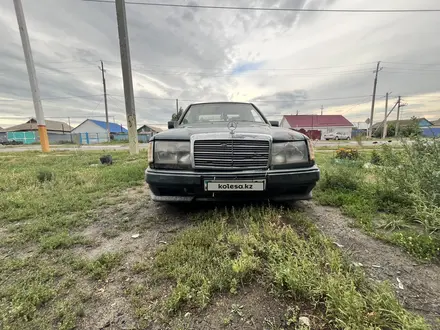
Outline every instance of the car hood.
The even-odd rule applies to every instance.
[[[191,136],[195,134],[210,133],[229,133],[230,131],[226,123],[222,122],[223,123],[214,123],[190,125],[182,126],[164,131],[153,136],[151,140],[190,140]],[[273,127],[266,124],[238,122],[235,132],[237,134],[244,134],[248,133],[255,134],[266,134],[272,136],[273,141],[279,141],[277,142],[285,141],[302,140],[306,139],[306,136],[300,133],[290,129],[278,127]]]

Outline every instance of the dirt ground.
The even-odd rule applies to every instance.
[[[192,225],[188,216],[199,211],[199,209],[156,204],[150,200],[147,190],[144,187],[127,191],[122,204],[117,204],[99,212],[99,220],[87,229],[83,234],[95,242],[90,247],[77,249],[76,254],[92,258],[104,252],[125,252],[125,258],[121,266],[111,274],[109,279],[90,288],[86,282],[83,286],[93,293],[79,329],[138,329],[129,293],[136,284],[148,288],[146,296],[142,298],[146,306],[153,306],[161,296],[166,295],[170,288],[155,285],[148,279],[148,271],[141,274],[132,271],[140,261],[147,268],[159,246],[167,244],[177,232]],[[358,266],[363,268],[371,279],[381,281],[387,280],[392,283],[399,298],[405,307],[424,316],[436,329],[440,327],[434,326],[436,318],[440,318],[440,267],[436,265],[423,265],[397,248],[376,240],[349,226],[351,220],[341,215],[339,211],[331,208],[318,206],[312,202],[297,203],[294,207],[306,212],[318,227],[338,245]],[[170,329],[262,329],[275,329],[283,324],[287,306],[257,284],[234,295],[219,296],[203,313],[189,311],[176,317],[170,324]],[[163,329],[158,324],[147,329]],[[204,209],[214,207],[203,205]]]
[[[437,320],[440,316],[440,266],[431,264],[425,264],[416,260],[397,247],[392,246],[362,233],[359,229],[351,228],[352,221],[333,208],[320,206],[312,202],[301,202],[300,206],[310,217],[321,231],[333,240],[346,254],[350,255],[351,260],[359,266],[363,268],[370,278],[377,281],[389,281],[393,286],[400,301],[407,309],[419,314],[429,321],[436,329],[440,329],[440,325]]]

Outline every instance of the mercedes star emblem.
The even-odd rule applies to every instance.
[[[236,129],[238,125],[236,121],[230,121],[227,126],[229,129],[231,134],[233,134]]]

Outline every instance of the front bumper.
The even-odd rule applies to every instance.
[[[281,201],[310,199],[312,191],[320,177],[320,172],[317,166],[310,166],[312,167],[282,170],[256,170],[229,172],[202,172],[170,170],[159,170],[147,168],[145,172],[145,179],[150,188],[151,196],[154,201],[174,202],[208,201],[253,200],[268,200]],[[266,180],[265,191],[251,192],[247,191],[239,192],[206,192],[204,184],[205,180]]]

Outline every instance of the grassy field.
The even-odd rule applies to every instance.
[[[122,190],[143,184],[143,172],[146,165],[146,157],[131,157],[125,152],[113,153],[114,166],[101,166],[98,158],[102,155],[96,152],[58,153],[46,155],[36,152],[21,153],[0,155],[0,217],[1,235],[0,244],[1,258],[0,275],[1,279],[0,294],[0,329],[48,329],[53,325],[61,329],[72,329],[83,312],[84,303],[90,296],[90,292],[82,292],[78,286],[77,276],[91,276],[97,279],[102,278],[121,260],[121,256],[104,254],[93,260],[80,260],[69,251],[80,245],[89,245],[94,243],[81,236],[81,231],[96,220],[98,216],[94,210],[114,201]]]
[[[260,205],[221,210],[180,213],[182,218],[172,220],[185,228],[174,233],[170,228],[169,242],[154,250],[148,250],[152,240],[145,238],[145,246],[134,246],[132,254],[123,249],[104,247],[95,239],[99,234],[90,229],[107,218],[118,219],[119,223],[105,222],[100,236],[105,243],[119,242],[123,226],[137,218],[141,226],[149,227],[149,218],[140,211],[145,205],[138,201],[133,210],[128,208],[126,190],[143,186],[143,173],[146,166],[146,153],[133,157],[126,152],[112,152],[115,164],[106,167],[99,164],[100,152],[56,152],[46,155],[36,152],[0,154],[0,329],[61,329],[92,328],[87,322],[87,315],[93,315],[95,309],[110,308],[97,298],[104,288],[116,287],[112,297],[129,301],[129,311],[141,329],[154,324],[167,324],[174,329],[188,328],[185,322],[188,314],[195,317],[226,296],[235,302],[244,290],[262,288],[271,298],[281,302],[282,314],[272,321],[264,319],[256,328],[281,329],[307,329],[299,323],[301,317],[307,316],[315,329],[430,329],[424,320],[401,308],[388,284],[375,284],[368,281],[362,271],[351,264],[330,241],[317,231],[305,214],[298,211]],[[317,194],[319,202],[340,206],[346,204],[345,212],[357,218],[361,225],[372,230],[372,220],[366,216],[368,209],[360,206],[356,189],[351,200],[347,191],[336,188],[337,197],[329,199],[330,186],[325,174]],[[245,317],[241,306],[234,303],[227,314],[214,314],[219,329]],[[319,162],[330,171],[330,155],[318,154]],[[99,252],[88,255],[84,253],[89,247]],[[359,187],[356,178],[348,189]],[[166,222],[156,234],[167,231]],[[433,256],[424,249],[422,257]],[[342,188],[348,188],[346,178]]]
[[[402,247],[411,254],[421,259],[440,262],[440,186],[439,182],[440,154],[440,142],[434,140],[430,145],[421,141],[396,149],[388,147],[374,150],[358,149],[359,155],[358,160],[338,159],[336,153],[318,154],[318,161],[323,174],[323,179],[319,183],[314,196],[321,204],[339,207],[347,215],[357,220],[356,224],[372,235]]]

